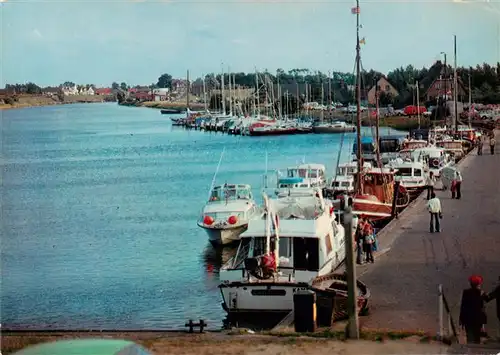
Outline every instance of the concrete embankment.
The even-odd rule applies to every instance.
[[[437,191],[437,195],[441,199],[443,214],[441,233],[429,233],[429,215],[427,211],[425,196],[421,196],[400,215],[399,219],[394,220],[379,234],[379,242],[383,255],[376,256],[375,264],[358,267],[358,277],[371,288],[371,307],[369,316],[360,318],[361,325],[365,329],[413,330],[417,329],[436,334],[438,330],[438,285],[442,283],[445,296],[449,303],[453,319],[458,322],[459,310],[462,290],[468,287],[468,277],[472,274],[480,274],[485,278],[484,289],[491,291],[500,275],[500,219],[498,213],[500,209],[500,142],[496,147],[497,155],[489,155],[489,148],[486,141],[482,156],[477,156],[475,149],[458,164],[463,176],[461,200],[451,199],[450,191]],[[496,334],[499,326],[495,313],[495,304],[488,304],[487,311],[489,321],[487,326],[490,334]],[[496,131],[497,143],[500,131]]]

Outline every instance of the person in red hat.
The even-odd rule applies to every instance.
[[[479,344],[480,342],[482,327],[486,324],[485,301],[487,300],[487,296],[481,288],[483,281],[482,276],[477,275],[473,275],[469,278],[470,288],[464,290],[462,295],[460,315],[459,320],[459,324],[462,329],[465,329],[467,341],[468,344]]]

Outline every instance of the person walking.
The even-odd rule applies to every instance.
[[[477,155],[482,155],[483,143],[482,137],[480,136],[478,136],[477,139]]]
[[[430,200],[431,197],[430,197],[433,192],[434,192],[435,178],[433,172],[431,171],[427,177],[426,180],[427,198],[427,200]]]
[[[490,138],[489,142],[491,155],[494,155],[495,146],[496,142],[494,135],[491,135]]]
[[[461,171],[456,170],[455,172],[451,190],[452,195],[452,199],[460,199],[461,197],[461,184],[463,180],[462,176],[460,172]]]
[[[361,217],[360,217],[356,231],[355,235],[356,247],[356,263],[361,265],[363,263],[364,243],[364,234],[363,236],[365,222],[363,218]]]
[[[496,313],[499,325],[498,332],[497,336],[500,341],[500,277],[499,275],[498,282],[498,283],[495,289],[487,295],[486,300],[486,302],[490,302],[490,301],[495,299],[496,301]]]
[[[369,222],[365,222],[363,234],[364,236],[364,240],[365,262],[368,263],[374,263],[373,250],[374,238],[373,233],[373,229],[370,223]]]
[[[434,192],[431,194],[431,198],[428,202],[427,207],[428,205],[428,210],[430,214],[430,232],[433,233],[435,229],[439,234],[441,230],[440,225],[440,220],[442,217],[442,213],[441,204],[440,200],[436,196]]]
[[[470,288],[464,290],[462,296],[459,320],[459,326],[466,331],[467,344],[480,344],[481,332],[483,327],[487,322],[487,320],[484,306],[487,296],[484,291],[482,291],[481,287],[483,280],[482,276],[474,275],[469,278]]]

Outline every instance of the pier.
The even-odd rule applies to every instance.
[[[496,130],[496,155],[490,155],[486,140],[482,156],[477,156],[476,149],[463,159],[458,165],[463,177],[461,200],[452,200],[450,191],[436,191],[436,195],[441,199],[443,214],[441,233],[429,233],[429,216],[426,205],[425,192],[395,220],[390,223],[379,235],[379,252],[375,254],[375,264],[358,266],[358,277],[370,287],[372,297],[369,317],[360,317],[360,325],[364,329],[411,330],[422,330],[435,335],[439,329],[438,294],[438,285],[443,284],[444,294],[448,301],[454,322],[457,329],[462,290],[468,287],[468,277],[473,274],[481,274],[484,278],[483,288],[487,293],[492,290],[500,276],[500,219],[498,213],[500,209],[500,146],[499,141],[500,131]],[[490,335],[497,336],[499,324],[496,314],[495,301],[486,305],[488,319],[487,330]],[[447,317],[443,326],[448,328]]]

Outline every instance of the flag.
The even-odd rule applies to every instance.
[[[354,7],[351,9],[351,13],[354,14],[360,14],[360,7]]]
[[[359,44],[365,44],[366,42],[364,36],[363,38],[359,40]]]

